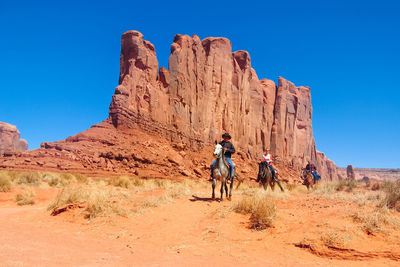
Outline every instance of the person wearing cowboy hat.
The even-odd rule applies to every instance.
[[[231,159],[232,154],[236,153],[235,152],[235,149],[232,143],[229,141],[231,138],[230,134],[226,132],[222,136],[223,140],[219,143],[224,149],[225,152],[224,153],[225,158],[229,165],[230,169],[230,179],[231,183],[233,179],[233,173],[235,165],[234,164]],[[213,174],[213,169],[216,162],[216,160],[214,160],[210,167],[211,171],[211,179]]]

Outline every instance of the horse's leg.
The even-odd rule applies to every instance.
[[[279,181],[277,181],[277,183],[280,188],[283,193],[284,191],[284,190]]]
[[[223,199],[223,191],[225,180],[224,178],[221,183],[221,187],[220,190],[221,196],[220,200],[222,203]]]
[[[224,187],[225,187],[226,198],[229,200],[228,190],[228,186],[226,182],[225,183]],[[232,182],[231,183],[232,185]]]
[[[229,196],[228,200],[231,200],[232,195],[233,181],[235,180],[232,180],[232,184],[231,182],[229,192]]]
[[[275,181],[274,178],[273,180],[271,176],[271,181],[270,186],[272,190],[273,191],[274,191],[275,185]]]
[[[213,178],[212,183],[212,197],[213,201],[215,198],[215,194],[216,180],[217,179]]]

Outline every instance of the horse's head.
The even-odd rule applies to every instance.
[[[213,155],[218,158],[222,156],[222,153],[223,149],[222,145],[218,144],[216,144],[215,149]]]
[[[265,176],[265,164],[266,163],[263,162],[259,163],[259,165],[258,178],[261,179]]]

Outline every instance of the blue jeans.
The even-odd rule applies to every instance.
[[[312,172],[312,173],[314,177],[314,181],[316,181],[322,178],[315,172]]]
[[[231,179],[233,178],[233,171],[235,166],[230,157],[227,157],[225,158],[228,163],[230,167],[230,173],[231,171],[230,175]],[[211,175],[212,175],[213,169],[216,163],[216,160],[214,160],[210,166],[211,171]]]

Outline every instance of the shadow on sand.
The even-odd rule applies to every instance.
[[[188,199],[193,202],[197,201],[201,201],[208,202],[217,201],[217,199],[207,198],[199,197],[195,195],[192,195],[192,199]]]

